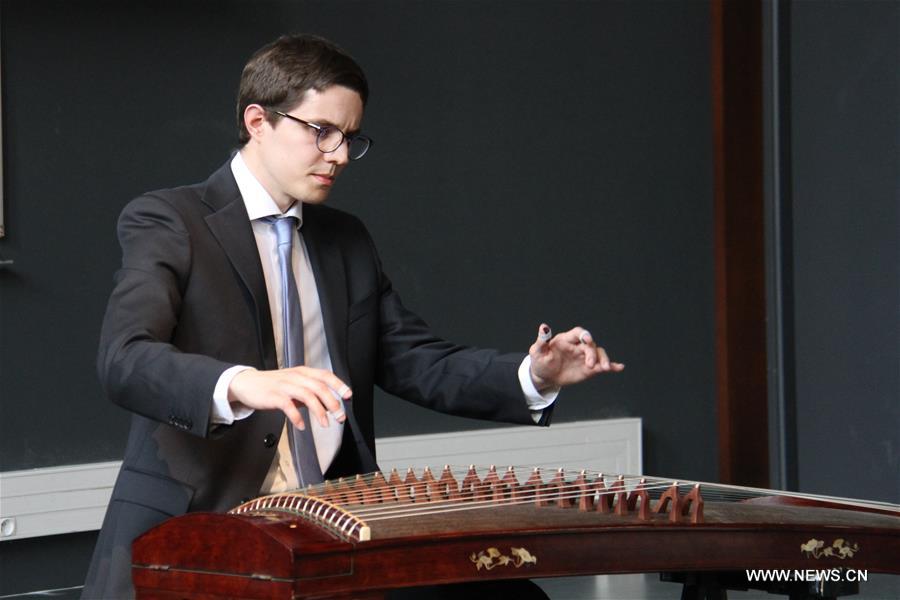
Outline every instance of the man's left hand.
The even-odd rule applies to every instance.
[[[579,326],[550,338],[550,327],[543,323],[539,329],[538,338],[528,351],[531,357],[531,376],[537,390],[541,392],[554,388],[558,388],[583,381],[603,372],[621,372],[624,368],[624,364],[610,361],[606,351],[601,347],[597,346],[589,331]]]

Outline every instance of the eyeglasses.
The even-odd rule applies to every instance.
[[[274,110],[266,108],[265,110],[312,128],[316,131],[316,145],[319,151],[326,154],[336,151],[346,139],[348,143],[348,156],[350,160],[357,160],[363,157],[374,142],[367,136],[355,134],[346,134],[338,128],[330,125],[321,125],[309,122],[281,111]]]

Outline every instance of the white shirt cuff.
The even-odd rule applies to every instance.
[[[532,418],[536,424],[539,422],[542,415],[542,411],[552,405],[560,392],[560,388],[552,388],[542,394],[537,390],[531,377],[530,369],[532,361],[530,355],[526,355],[519,367],[518,372],[519,381],[529,409],[532,413]]]
[[[237,365],[228,369],[221,374],[214,389],[213,400],[211,415],[211,423],[221,425],[230,425],[236,420],[241,420],[251,415],[254,410],[239,403],[231,404],[228,400],[228,390],[231,382],[235,375],[243,371],[252,369],[253,367]]]

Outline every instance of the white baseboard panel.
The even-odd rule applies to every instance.
[[[479,464],[580,468],[616,473],[640,474],[642,470],[641,455],[641,419],[613,419],[555,425],[549,428],[517,427],[385,438],[377,439],[379,465],[386,470],[393,468],[404,471],[409,467]],[[119,461],[5,472],[0,473],[0,541],[4,541],[95,530],[100,527],[120,465]]]
[[[95,530],[100,528],[121,461],[108,462],[4,472],[0,474],[0,541]]]
[[[560,424],[548,428],[524,427],[513,427],[435,434],[381,438],[377,440],[378,465],[386,471],[396,467],[402,474],[408,467],[440,469],[445,465],[486,465],[528,467],[537,466],[549,468],[586,469],[619,474],[642,474],[641,434],[641,418],[625,418]]]

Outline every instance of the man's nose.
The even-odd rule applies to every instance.
[[[342,142],[339,147],[332,152],[325,154],[326,160],[331,163],[339,165],[346,165],[349,161],[349,141],[345,139]]]

